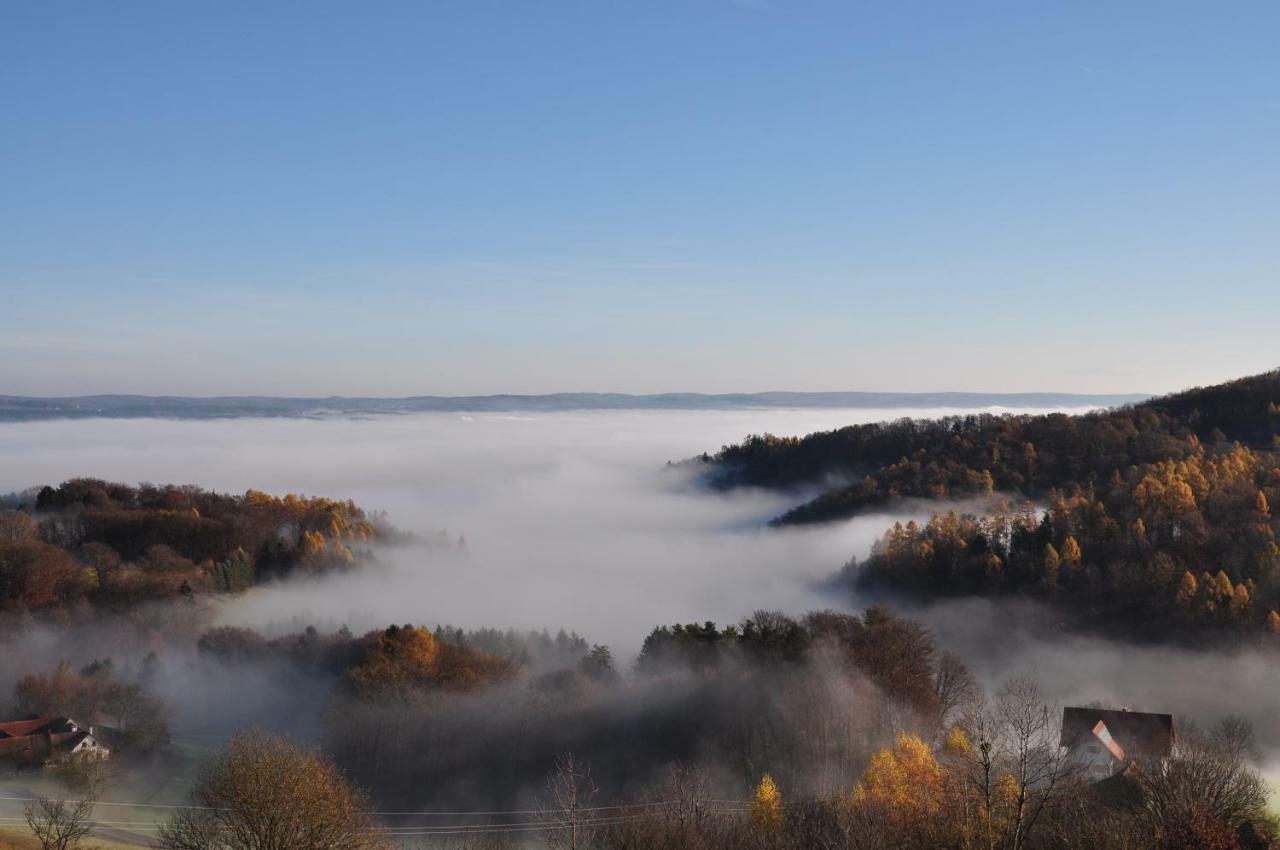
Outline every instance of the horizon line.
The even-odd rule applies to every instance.
[[[254,400],[267,401],[379,401],[525,399],[544,399],[568,397],[582,397],[648,399],[689,397],[713,399],[717,398],[785,396],[977,396],[1011,398],[1033,396],[1079,398],[1147,399],[1161,394],[1145,392],[1085,392],[1050,390],[811,390],[706,391],[674,390],[651,392],[629,392],[606,390],[561,390],[545,392],[503,392],[452,394],[364,395],[334,394],[318,395],[256,393],[177,394],[169,393],[103,392],[57,395],[30,395],[0,393],[0,401],[57,402],[109,399],[200,401]]]

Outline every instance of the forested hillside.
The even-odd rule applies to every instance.
[[[252,489],[243,495],[226,495],[191,487],[141,485],[137,487],[91,479],[75,479],[7,499],[12,507],[0,510],[0,613],[64,609],[85,605],[116,607],[207,592],[236,592],[266,578],[300,571],[316,572],[347,568],[361,560],[367,542],[391,533],[386,525],[351,502],[294,495],[275,497]]]
[[[1138,628],[1150,634],[1179,630],[1267,630],[1280,635],[1280,551],[1275,542],[1280,523],[1270,510],[1280,497],[1280,370],[1210,388],[1196,389],[1128,407],[1085,415],[977,416],[856,426],[796,439],[758,436],[724,449],[712,459],[715,486],[789,487],[828,479],[842,482],[775,520],[778,526],[842,519],[907,498],[944,499],[990,496],[999,506],[982,515],[941,512],[924,525],[895,526],[876,546],[868,562],[845,573],[853,581],[925,595],[1019,592],[1057,602],[1091,623]]]

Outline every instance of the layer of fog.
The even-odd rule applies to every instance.
[[[757,433],[796,434],[889,416],[938,416],[948,411],[751,411],[554,413],[528,416],[431,414],[367,419],[174,421],[87,420],[0,425],[0,492],[86,475],[125,481],[189,483],[236,493],[250,488],[350,498],[369,509],[386,510],[392,523],[428,539],[440,528],[467,538],[465,551],[444,551],[421,545],[379,552],[380,566],[352,575],[261,588],[223,607],[220,620],[277,632],[310,623],[361,630],[394,622],[575,630],[594,642],[609,643],[624,665],[656,624],[707,620],[730,623],[761,607],[797,614],[813,608],[856,608],[865,601],[823,591],[823,581],[852,556],[860,556],[897,516],[867,516],[851,522],[790,531],[765,530],[762,523],[803,497],[757,492],[713,493],[695,485],[688,470],[669,470],[663,465]],[[1065,704],[1098,701],[1210,720],[1228,713],[1250,716],[1268,747],[1280,747],[1280,721],[1270,715],[1280,691],[1259,654],[1204,652],[1127,645],[1059,634],[1041,610],[1025,605],[974,600],[914,610],[935,629],[943,645],[961,652],[988,685],[1016,672],[1037,673],[1052,696]],[[165,690],[188,704],[182,714],[203,728],[217,712],[222,690],[259,693],[263,706],[279,705],[262,684],[209,679],[192,667]],[[63,638],[56,649],[78,664],[109,648],[99,640],[79,651]],[[46,663],[44,650],[23,657]]]
[[[387,511],[391,523],[430,540],[438,528],[466,538],[466,551],[449,554],[420,547],[378,552],[385,568],[316,583],[299,582],[255,592],[226,610],[225,622],[268,629],[308,621],[366,629],[392,622],[575,630],[624,654],[635,651],[647,630],[660,623],[712,620],[729,623],[762,606],[796,612],[830,604],[815,585],[854,554],[862,555],[893,518],[878,516],[816,529],[770,533],[761,526],[799,499],[762,492],[715,494],[694,485],[691,472],[663,466],[759,432],[794,434],[905,415],[938,416],[955,410],[763,410],[759,411],[554,413],[527,416],[430,414],[356,419],[61,421],[0,426],[0,492],[85,475],[130,482],[189,483],[231,492],[256,489],[350,498],[368,509]]]

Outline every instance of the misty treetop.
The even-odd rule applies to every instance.
[[[237,592],[267,578],[298,572],[322,572],[350,567],[366,557],[368,543],[394,534],[380,517],[368,515],[352,502],[290,494],[279,498],[252,489],[242,495],[222,494],[191,486],[132,486],[93,479],[72,479],[55,488],[47,486],[33,492],[14,509],[0,512],[0,611],[16,611],[64,608],[87,603],[103,606],[126,606],[149,600],[193,595],[199,592]]]
[[[367,634],[356,648],[358,662],[345,671],[341,686],[350,694],[365,701],[391,700],[402,701],[412,699],[423,692],[441,688],[464,691],[511,676],[515,667],[510,660],[457,643],[439,640],[425,627],[393,625],[382,631]]]
[[[429,631],[424,627],[395,624],[357,636],[346,626],[327,634],[310,625],[300,632],[268,638],[253,629],[222,625],[204,631],[195,642],[199,653],[229,664],[264,661],[283,661],[306,673],[348,678],[354,693],[367,686],[369,692],[381,696],[380,679],[391,679],[426,689],[451,682],[464,687],[504,676],[517,669],[537,674],[602,663],[608,648],[590,644],[579,635],[560,630],[554,637],[547,631],[484,628],[472,630],[440,625]],[[469,674],[455,676],[459,662],[474,667]],[[393,677],[376,675],[379,668]]]
[[[745,789],[766,769],[793,788],[829,790],[854,779],[869,746],[889,729],[909,728],[928,738],[974,698],[977,683],[956,656],[942,650],[924,626],[877,606],[859,615],[817,611],[798,619],[776,612],[757,612],[734,626],[659,627],[653,630],[638,658],[619,669],[609,649],[574,635],[393,625],[358,636],[344,628],[327,634],[313,628],[269,639],[247,629],[223,626],[208,630],[197,642],[200,654],[230,667],[255,666],[287,680],[290,669],[328,683],[327,699],[313,707],[323,719],[325,747],[351,777],[387,806],[516,806],[519,795],[565,752],[589,753],[610,796],[625,795],[637,783],[660,773],[671,761],[704,762],[728,774],[726,782]]]
[[[327,714],[326,745],[348,773],[388,804],[411,805],[413,789],[428,788],[439,794],[480,796],[489,804],[515,804],[523,786],[553,767],[559,754],[571,751],[591,760],[600,789],[612,799],[661,772],[672,762],[703,765],[719,773],[728,788],[747,789],[765,769],[794,789],[823,793],[854,780],[871,744],[889,729],[908,727],[928,737],[975,695],[976,682],[956,657],[941,650],[923,626],[877,607],[860,616],[819,611],[797,619],[775,612],[758,612],[734,626],[657,627],[649,636],[630,676],[617,673],[607,649],[595,645],[575,664],[543,672],[517,666],[462,689],[440,681],[405,701],[394,690],[399,674],[378,675],[393,690],[360,692],[339,681]],[[364,669],[383,671],[388,660],[380,659]],[[460,805],[462,800],[446,796],[439,804]]]
[[[872,606],[861,616],[832,611],[811,612],[799,620],[777,612],[759,611],[737,624],[718,629],[713,622],[657,627],[645,639],[635,668],[639,674],[656,675],[672,671],[706,672],[800,664],[817,652],[869,679],[890,698],[908,706],[922,716],[932,716],[947,709],[939,703],[934,686],[934,675],[941,656],[930,633],[918,622],[898,616],[885,606]]]

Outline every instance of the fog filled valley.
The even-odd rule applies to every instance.
[[[757,432],[799,433],[904,414],[900,411],[783,411],[766,413],[556,413],[527,416],[434,414],[353,419],[66,421],[4,426],[2,491],[86,476],[111,481],[193,484],[221,492],[302,493],[352,501],[368,511],[385,512],[388,523],[415,539],[375,548],[376,569],[262,587],[219,608],[219,621],[277,632],[310,624],[368,629],[394,622],[530,629],[570,629],[634,655],[648,630],[662,621],[733,621],[761,606],[801,611],[823,603],[817,585],[852,555],[864,552],[894,519],[885,516],[817,530],[768,534],[765,522],[804,497],[757,490],[715,494],[697,485],[698,468],[665,466]],[[924,508],[894,515],[928,515]]]
[[[1066,461],[1063,422],[1167,436],[1173,428],[1133,413],[1096,421],[1080,410],[753,409],[749,410],[585,410],[192,420],[91,418],[0,424],[0,545],[0,702],[8,718],[76,713],[119,736],[105,801],[130,815],[100,819],[99,836],[152,842],[222,746],[250,727],[317,750],[365,793],[389,842],[557,843],[569,827],[605,847],[718,846],[1083,846],[1062,831],[1098,801],[1073,795],[1056,745],[1062,706],[1098,706],[1174,715],[1191,752],[1231,752],[1244,772],[1280,765],[1279,688],[1265,577],[1221,561],[1194,572],[1190,597],[1178,583],[1187,529],[1160,542],[1156,511],[1143,505],[1150,580],[1171,588],[1141,617],[1096,601],[1119,570],[1089,560],[1111,537],[1092,537],[1105,474],[1078,485],[1080,463],[1104,464],[1107,448]],[[1215,483],[1239,466],[1266,526],[1270,467],[1224,435],[1219,442],[1127,437],[1122,473],[1176,454],[1162,486],[1193,473]],[[76,782],[30,768],[0,777],[0,818],[14,824],[23,798]],[[1257,786],[1225,823],[1195,821],[1202,834],[1264,843]],[[987,751],[986,808],[956,815],[949,783],[978,769]],[[1221,522],[1227,485],[1195,485],[1210,528]],[[1153,828],[1140,806],[1109,827],[1118,842]],[[896,797],[923,781],[937,799],[906,804]],[[929,572],[946,547],[956,547],[945,574]],[[928,422],[950,423],[937,449]],[[751,436],[822,434],[811,442]],[[1255,565],[1253,550],[1235,548],[1240,565]],[[976,466],[964,445],[985,440]],[[1179,529],[1197,528],[1182,507]]]
[[[718,0],[635,2],[0,2],[0,850],[1280,850],[1280,134],[1280,3],[875,3]]]

